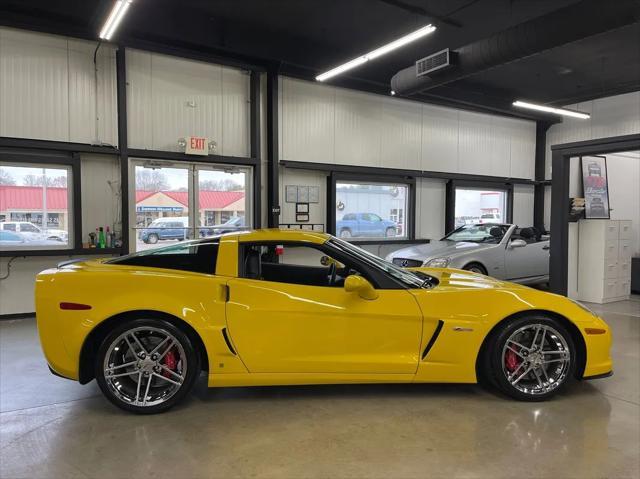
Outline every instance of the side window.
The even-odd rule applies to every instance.
[[[181,244],[145,251],[107,261],[110,263],[116,264],[142,266],[170,269],[209,274],[214,274],[216,265],[218,250],[218,242],[205,242]]]
[[[346,214],[345,216],[344,214],[343,220],[347,221],[351,221],[356,220],[356,215],[354,214]]]
[[[39,231],[38,230],[34,225],[27,223],[21,223],[20,226],[20,231],[25,232],[32,232],[36,233]]]
[[[342,287],[347,276],[354,274],[361,274],[351,265],[342,263],[337,259],[333,258],[320,248],[304,244],[294,243],[270,244],[246,244],[242,246],[242,253],[241,276],[248,279],[254,279],[274,282],[312,286],[337,287]]]
[[[9,223],[3,225],[3,229],[7,231],[16,231],[16,225],[11,223]]]

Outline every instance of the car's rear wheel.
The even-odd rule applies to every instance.
[[[464,266],[463,269],[468,271],[485,275],[487,275],[487,272],[486,267],[485,269],[483,265],[473,262],[475,263],[470,263]]]
[[[146,243],[155,244],[158,242],[159,238],[157,234],[153,233],[152,233],[148,235]]]
[[[396,229],[391,227],[389,228],[387,228],[385,234],[386,237],[395,237],[396,235]]]
[[[350,230],[346,229],[340,230],[339,237],[345,239],[351,238],[352,235]]]
[[[160,319],[137,319],[120,325],[112,330],[105,338],[99,348],[95,365],[95,377],[103,393],[113,404],[127,411],[145,414],[159,413],[167,410],[182,400],[191,389],[200,371],[199,356],[188,336],[170,322]]]
[[[542,401],[558,393],[574,375],[576,364],[576,349],[570,334],[559,321],[543,316],[534,315],[515,319],[507,323],[494,334],[487,350],[488,357],[485,365],[489,370],[485,372],[491,381],[504,393],[516,399],[526,401]]]

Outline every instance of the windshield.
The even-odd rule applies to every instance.
[[[353,257],[374,267],[382,270],[404,284],[410,287],[417,288],[423,287],[431,278],[423,278],[413,272],[400,268],[389,262],[365,250],[338,238],[332,237],[328,243],[333,247],[348,254]]]
[[[227,221],[224,225],[229,226],[242,226],[241,222],[242,224],[243,217],[233,217]]]
[[[458,242],[499,243],[502,239],[508,230],[509,225],[491,224],[476,224],[472,225],[464,225],[458,228],[443,238],[444,240],[448,240]]]

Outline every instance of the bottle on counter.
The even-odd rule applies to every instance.
[[[98,247],[103,249],[106,248],[106,242],[105,235],[103,227],[99,227],[98,240]]]
[[[106,248],[111,248],[112,246],[112,233],[111,235],[109,226],[106,226]]]

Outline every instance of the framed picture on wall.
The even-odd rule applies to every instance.
[[[602,156],[585,156],[580,158],[581,162],[582,175],[585,204],[585,217],[588,219],[610,219],[610,211],[606,157]]]

